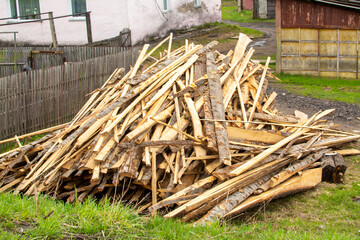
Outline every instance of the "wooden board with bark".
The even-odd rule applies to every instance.
[[[266,89],[270,78],[278,79],[268,71],[268,65],[264,66],[251,60],[254,50],[245,51],[251,40],[242,33],[234,50],[224,54],[214,50],[217,41],[204,45],[188,43],[177,49],[172,49],[172,35],[150,50],[148,45],[144,46],[134,67],[126,74],[123,69],[116,69],[99,89],[90,94],[88,101],[70,122],[41,132],[56,131],[23,147],[16,137],[1,142],[18,141],[19,147],[0,155],[0,192],[9,191],[29,195],[44,193],[66,202],[82,201],[89,197],[100,199],[110,198],[137,207],[139,213],[179,218],[183,221],[197,220],[197,224],[210,223],[217,219],[235,215],[266,200],[313,187],[323,178],[341,182],[346,170],[345,162],[340,154],[348,155],[360,153],[355,149],[351,150],[341,149],[346,143],[359,140],[360,136],[335,129],[325,118],[335,110],[329,109],[310,116],[296,111],[294,115],[282,115],[276,108],[276,93],[267,94]],[[167,51],[158,57],[154,55],[155,50],[168,41]]]

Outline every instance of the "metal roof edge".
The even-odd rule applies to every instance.
[[[339,3],[341,2],[328,1],[324,0],[314,0],[312,1],[318,2],[334,5],[338,6],[345,7],[353,9],[360,10],[360,2],[359,4],[355,3],[352,4],[356,4],[359,6],[350,5],[351,3],[350,4],[346,4],[343,2]]]

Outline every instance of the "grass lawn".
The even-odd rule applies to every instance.
[[[316,77],[304,75],[299,75],[281,74],[277,76],[282,80],[279,85],[289,91],[302,95],[309,96],[321,99],[332,100],[346,102],[354,104],[360,104],[360,84],[359,80],[340,79],[336,79],[320,77]]]
[[[3,144],[0,144],[0,153],[4,153],[8,151],[19,147],[19,145],[14,141],[11,142]],[[26,139],[21,139],[19,140],[21,144],[21,145],[25,145],[36,140],[41,138],[45,136],[44,134],[40,134],[38,135],[37,135],[25,138]]]
[[[177,220],[165,220],[160,217],[152,218],[139,216],[131,209],[118,204],[98,203],[90,199],[80,204],[65,204],[45,196],[33,197],[23,197],[9,193],[0,193],[0,231],[1,239],[92,239],[96,238],[107,239],[138,239],[142,238],[149,239],[355,239],[360,238],[360,202],[352,200],[360,195],[360,157],[347,158],[349,167],[345,177],[345,185],[322,183],[313,190],[291,196],[268,203],[227,222],[217,222],[209,226],[201,226],[195,227],[190,224],[181,223]]]
[[[253,11],[251,10],[243,10],[239,13],[237,10],[237,3],[231,0],[229,1],[225,1],[223,0],[221,9],[222,11],[222,18],[223,20],[227,20],[239,22],[275,22],[275,19],[253,19]]]
[[[345,159],[348,164],[348,169],[345,175],[345,184],[320,183],[315,189],[263,204],[255,209],[247,212],[234,219],[224,222],[216,222],[209,226],[196,226],[171,219],[167,220],[160,217],[152,218],[137,215],[134,210],[117,203],[99,203],[92,199],[87,199],[84,203],[68,204],[53,200],[49,196],[27,197],[5,193],[0,194],[0,233],[1,239],[200,239],[326,239],[360,239],[360,202],[353,200],[360,195],[360,157],[349,157]],[[330,79],[302,76],[282,75],[277,76],[282,79],[281,86],[300,94],[326,99],[330,99],[360,104],[360,91],[359,82],[354,80]],[[211,29],[202,35],[190,39],[197,44],[205,44],[213,40],[218,40],[223,48],[228,47],[230,43],[236,45],[236,40],[229,38],[241,32],[254,36],[262,36],[260,32],[220,23],[202,25],[196,30]],[[184,39],[178,39],[173,42],[173,49],[180,47],[184,44]],[[165,44],[160,51],[168,49]],[[235,2],[225,1],[233,4]]]

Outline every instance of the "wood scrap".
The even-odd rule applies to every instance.
[[[158,59],[152,56],[153,50],[148,50],[149,46],[145,45],[132,70],[124,74],[124,69],[116,69],[101,88],[91,93],[88,101],[69,124],[47,129],[41,132],[59,130],[38,140],[0,155],[0,192],[7,191],[29,195],[47,193],[66,202],[83,201],[86,197],[120,199],[123,203],[135,205],[142,214],[162,215],[166,218],[177,217],[185,221],[198,219],[197,224],[210,223],[216,219],[235,215],[263,201],[313,187],[323,178],[341,183],[347,166],[339,153],[344,155],[359,154],[359,150],[341,149],[346,143],[359,140],[360,135],[336,130],[324,118],[335,110],[331,109],[308,116],[298,111],[293,115],[282,115],[276,108],[276,93],[267,95],[266,90],[269,78],[275,78],[267,72],[268,62],[263,66],[252,61],[253,49],[246,50],[251,39],[241,33],[235,50],[224,55],[213,50],[217,42],[211,42],[205,46],[189,43],[177,49],[173,49],[171,35],[154,48],[158,49],[165,41],[170,41],[167,51]],[[4,143],[18,140],[16,136],[12,139],[0,141]],[[30,133],[20,138],[36,134]]]

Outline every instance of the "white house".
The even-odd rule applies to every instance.
[[[123,29],[128,28],[131,30],[133,44],[143,40],[144,37],[158,35],[162,36],[170,30],[199,25],[208,22],[213,22],[221,20],[221,0],[118,0],[116,1],[106,0],[0,0],[0,32],[18,31],[17,41],[38,44],[50,44],[52,41],[49,20],[23,24],[9,25],[2,25],[8,23],[32,21],[39,18],[44,19],[49,17],[46,13],[40,16],[34,16],[18,18],[19,16],[30,15],[41,13],[52,12],[54,17],[89,11],[91,18],[91,25],[93,41],[97,41],[118,36]],[[57,39],[58,43],[62,45],[81,44],[87,43],[86,21],[84,16],[71,16],[54,20]],[[0,34],[0,40],[5,41],[13,41],[13,35],[9,34]],[[2,19],[12,17],[12,19]]]

